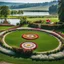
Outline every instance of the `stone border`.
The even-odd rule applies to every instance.
[[[10,33],[5,34],[2,39],[3,44],[7,47],[11,49],[13,48],[10,46],[5,42],[5,37],[9,34],[13,32],[8,32]]]

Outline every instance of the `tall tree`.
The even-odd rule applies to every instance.
[[[0,7],[0,18],[1,16],[1,5]]]
[[[9,7],[7,6],[1,6],[0,9],[0,14],[2,18],[3,16],[6,20],[7,17],[10,13]]]
[[[60,22],[64,22],[64,0],[58,0],[59,4],[58,2],[58,10],[59,18]]]

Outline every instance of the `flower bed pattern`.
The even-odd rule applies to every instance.
[[[25,50],[35,50],[37,48],[37,44],[33,42],[24,42],[20,44],[20,47]]]
[[[36,34],[30,33],[25,33],[27,34],[23,34],[22,37],[23,38],[27,40],[33,40],[38,38],[40,37]]]

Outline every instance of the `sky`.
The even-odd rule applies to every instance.
[[[1,3],[1,1],[8,2],[15,2],[26,3],[34,3],[45,2],[49,2],[54,0],[0,0]]]

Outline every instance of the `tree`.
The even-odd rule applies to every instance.
[[[57,14],[57,9],[58,11],[57,5],[53,5],[49,7],[49,13],[52,14]]]
[[[0,18],[1,16],[1,5],[0,7]]]
[[[18,10],[18,14],[23,14],[23,11],[22,10]]]
[[[11,16],[12,15],[19,13],[15,10],[12,10],[11,12]]]
[[[14,13],[14,11],[11,11],[11,15],[15,14]]]
[[[1,17],[4,17],[6,21],[7,16],[11,13],[10,12],[9,7],[7,6],[1,6],[0,9],[0,13]]]
[[[18,10],[11,10],[11,15],[16,14],[23,14],[23,11],[21,10],[16,11]]]
[[[59,18],[60,22],[64,22],[64,0],[58,0],[59,4],[58,2],[58,10]]]
[[[25,16],[21,18],[20,21],[20,26],[26,24],[27,22],[27,16],[26,18]]]

